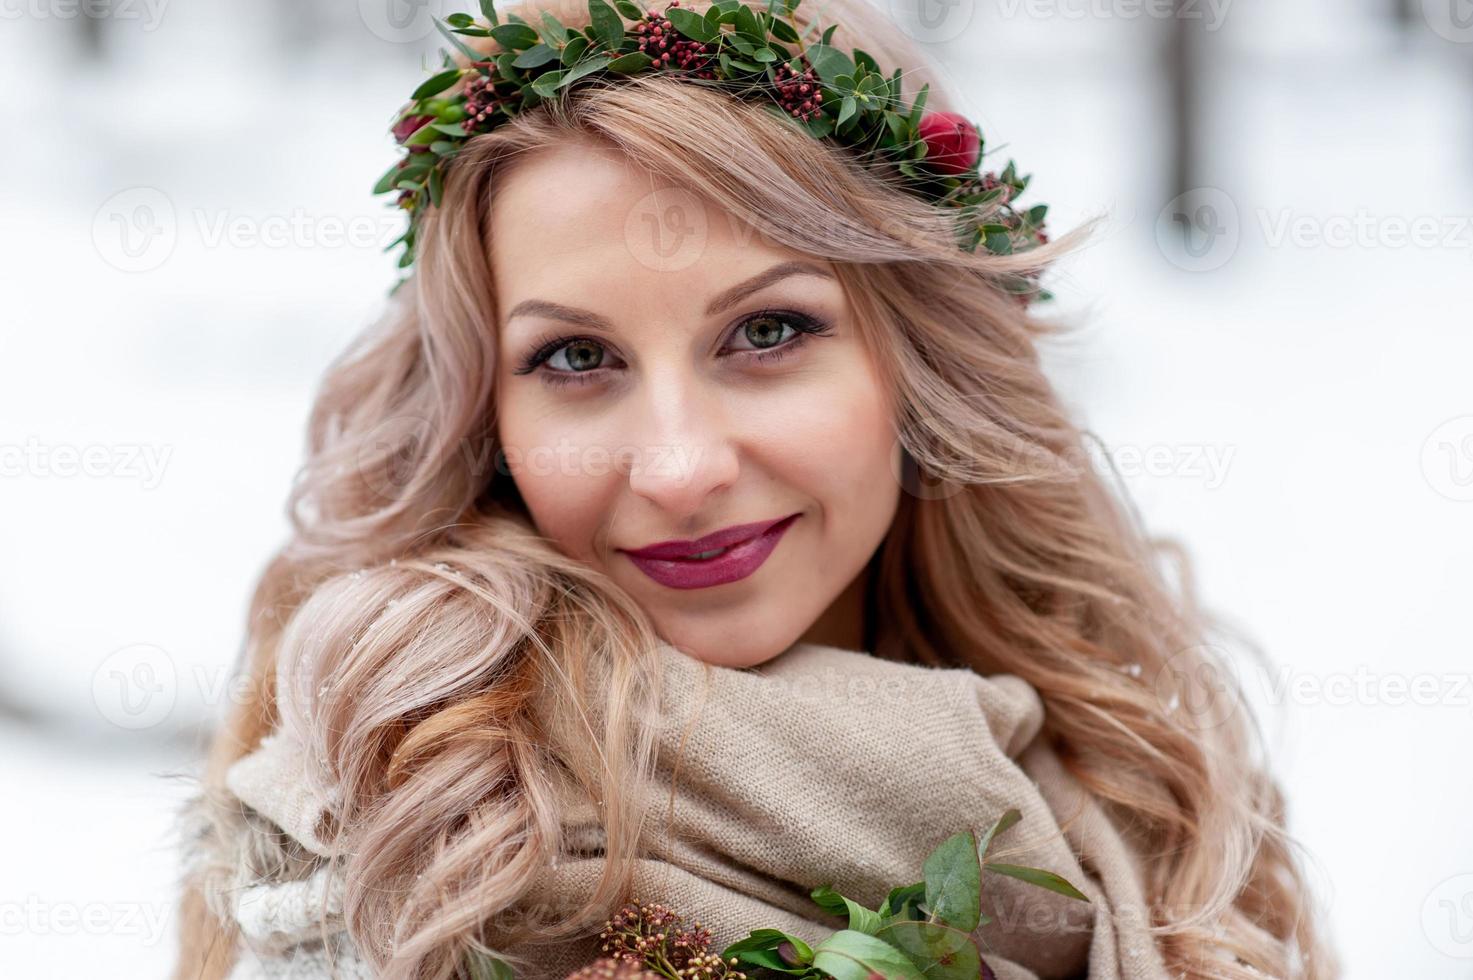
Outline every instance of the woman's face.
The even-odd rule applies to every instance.
[[[892,523],[899,499],[897,443],[890,402],[830,266],[771,244],[680,189],[655,187],[651,175],[600,149],[569,146],[523,158],[498,190],[491,248],[498,305],[497,434],[512,477],[538,529],[563,552],[599,569],[631,594],[651,616],[663,638],[697,659],[736,668],[762,663],[800,640],[857,646],[863,571]]]

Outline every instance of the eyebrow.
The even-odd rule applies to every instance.
[[[815,263],[799,260],[793,260],[780,263],[720,293],[711,300],[705,312],[705,316],[715,316],[739,303],[748,296],[787,278],[803,275],[829,279],[836,278],[831,271]],[[519,316],[540,316],[572,323],[592,329],[613,332],[612,323],[606,318],[591,311],[539,299],[528,299],[517,304],[507,315],[507,323]]]

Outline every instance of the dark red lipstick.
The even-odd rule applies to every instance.
[[[801,514],[796,513],[777,519],[731,526],[694,540],[668,540],[637,549],[620,549],[638,567],[657,582],[672,588],[687,589],[708,587],[742,579],[752,574],[765,562],[786,530]]]

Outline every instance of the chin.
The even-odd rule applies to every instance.
[[[766,637],[753,635],[753,631],[738,629],[734,631],[676,631],[672,634],[663,632],[670,644],[690,657],[712,665],[737,669],[757,666],[776,657],[792,646],[796,639],[785,634]]]

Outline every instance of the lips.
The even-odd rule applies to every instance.
[[[649,559],[673,560],[690,559],[699,554],[733,546],[756,537],[770,530],[778,524],[794,516],[790,514],[778,519],[731,526],[694,540],[669,540],[638,549],[621,549],[631,556]]]
[[[651,579],[666,587],[685,590],[717,586],[744,579],[757,571],[776,547],[786,531],[801,514],[794,513],[778,520],[735,526],[693,541],[667,541],[635,551],[625,551],[631,562]],[[702,557],[693,556],[714,551],[719,552]],[[672,557],[655,557],[662,554]]]

